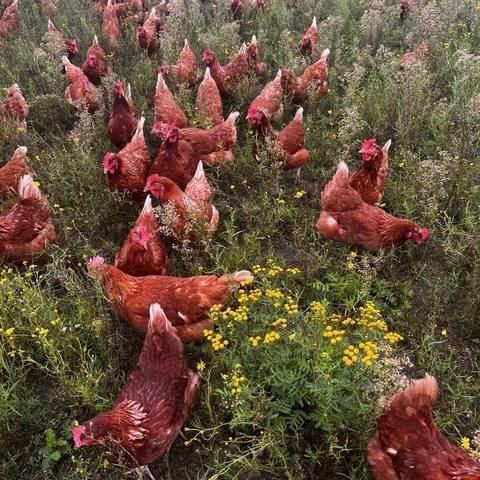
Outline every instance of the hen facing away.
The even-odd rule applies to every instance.
[[[186,128],[188,122],[185,114],[166,84],[160,67],[157,77],[156,87],[154,97],[154,119],[155,123],[161,121],[171,125],[175,120],[178,128]]]
[[[102,257],[95,257],[89,261],[88,269],[99,274],[104,287],[105,295],[112,303],[116,311],[134,327],[146,332],[149,316],[148,310],[150,304],[158,302],[162,304],[167,317],[176,329],[179,336],[184,342],[198,340],[203,337],[203,330],[211,328],[212,324],[207,312],[213,305],[226,303],[234,290],[238,288],[241,283],[253,277],[249,271],[238,271],[230,275],[217,276],[213,275],[197,276],[187,278],[152,275],[140,277],[129,276],[113,266],[105,264]]]
[[[379,207],[365,203],[359,193],[349,185],[348,174],[348,168],[345,162],[341,161],[335,174],[332,179],[325,187],[321,195],[321,204],[322,210],[316,225],[318,231],[331,240],[347,243],[352,242],[356,245],[371,251],[385,250],[402,245],[405,241],[410,240],[420,244],[428,237],[429,233],[426,228],[422,228],[413,221],[394,217]]]
[[[316,21],[316,17],[314,15],[311,26],[307,29],[305,33],[302,37],[300,41],[300,50],[302,54],[307,55],[311,55],[313,50],[316,46],[319,40],[319,34]]]
[[[33,181],[32,177],[28,174],[21,177],[18,187],[18,198],[10,211],[0,217],[0,257],[12,261],[32,260],[47,249],[48,245],[55,241],[55,228],[51,221],[52,212],[45,198]]]
[[[27,147],[21,146],[16,149],[13,155],[7,163],[0,168],[0,200],[9,196],[18,191],[19,181],[22,176],[26,174],[33,176],[33,173],[26,160]]]
[[[370,139],[364,141],[359,152],[362,154],[362,163],[358,169],[349,176],[349,185],[357,191],[365,202],[371,204],[379,203],[383,198],[388,169],[388,152],[392,140],[388,140],[382,148],[376,144],[376,139]]]
[[[13,0],[12,4],[5,9],[0,19],[0,38],[4,38],[8,36],[18,36],[22,29],[22,24],[20,12],[18,4],[19,4],[19,0]]]
[[[122,37],[122,32],[118,16],[117,11],[121,5],[116,5],[114,1],[108,0],[106,7],[103,11],[102,18],[102,28],[104,33],[107,38],[109,49],[111,54],[115,57],[117,53],[117,44],[118,40]]]
[[[219,219],[219,214],[216,208],[210,203],[211,189],[204,172],[201,160],[194,176],[187,185],[184,192],[170,179],[154,174],[148,177],[145,190],[150,190],[155,197],[159,198],[162,205],[162,222],[171,236],[180,243],[187,241],[193,242],[201,236],[216,231]]]
[[[177,85],[186,85],[190,87],[194,87],[200,79],[200,77],[197,71],[198,65],[197,59],[194,53],[189,46],[187,39],[185,39],[183,47],[175,64],[169,65],[163,65],[159,67],[160,72]]]
[[[427,375],[424,379],[417,380],[407,388],[395,394],[391,399],[382,416],[377,419],[377,434],[369,443],[367,451],[367,459],[374,480],[480,480],[480,465],[446,439],[438,428],[432,414],[432,406],[438,395],[438,384],[434,377]]]
[[[137,126],[137,119],[132,109],[131,104],[128,100],[123,84],[120,80],[117,80],[113,90],[114,99],[111,114],[107,126],[107,135],[108,137],[116,147],[120,149],[126,146],[131,139]]]
[[[176,332],[159,304],[154,303],[148,307],[149,317],[145,341],[136,366],[130,373],[124,387],[118,395],[111,410],[100,414],[81,425],[72,428],[75,448],[102,444],[113,454],[105,454],[111,460],[123,459],[128,465],[148,470],[148,464],[157,460],[168,451],[187,420],[194,403],[200,377],[187,367],[184,354],[184,347]]]
[[[223,111],[223,105],[221,96],[216,83],[211,76],[209,67],[207,66],[204,77],[198,87],[195,104],[195,110],[196,118],[200,126],[204,128],[219,125],[224,122]]]
[[[127,238],[115,257],[114,266],[125,273],[132,276],[161,275],[167,275],[169,259],[161,239],[158,222],[155,216],[151,201],[151,197],[148,194],[143,208]]]
[[[0,105],[0,121],[10,121],[15,129],[18,127],[25,129],[27,126],[26,119],[29,113],[29,107],[24,97],[18,84],[12,84],[8,89],[7,96]]]
[[[102,163],[106,177],[106,181],[107,185],[110,190],[116,189],[120,192],[129,194],[134,201],[140,201],[145,198],[144,191],[144,186],[152,164],[147,145],[145,141],[143,129],[145,118],[141,117],[138,121],[135,133],[129,143],[118,153],[107,153],[104,157]]]

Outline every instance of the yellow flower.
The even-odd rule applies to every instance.
[[[447,335],[447,330],[445,329],[443,329],[441,333],[444,337],[445,336]]]
[[[461,440],[461,444],[462,448],[466,450],[470,448],[470,442],[469,438],[465,437],[462,437]]]
[[[199,371],[203,371],[205,367],[205,363],[202,361],[201,361],[197,363],[197,370]]]

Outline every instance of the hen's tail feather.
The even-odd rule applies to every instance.
[[[382,148],[382,149],[384,152],[388,152],[388,151],[390,147],[392,142],[390,138],[384,145]]]
[[[303,114],[304,110],[303,107],[300,107],[296,112],[294,118],[296,120],[304,121],[303,120]]]
[[[324,49],[321,55],[320,59],[324,61],[326,61],[327,60],[330,53],[330,51],[327,47],[326,49]]]
[[[168,88],[161,72],[159,72],[157,76],[157,80],[156,87],[157,90],[168,90]]]
[[[144,138],[144,134],[143,129],[145,121],[145,117],[142,116],[137,122],[137,125],[135,133],[133,136],[131,141],[139,140],[143,138]]]
[[[149,324],[148,328],[150,329],[154,327],[157,334],[171,333],[175,330],[166,316],[164,311],[162,307],[157,303],[152,303],[149,308],[149,316],[150,314]]]
[[[143,208],[141,213],[148,214],[153,213],[153,209],[152,205],[151,196],[149,195],[147,195]]]
[[[230,114],[227,119],[227,122],[234,124],[238,117],[239,117],[240,113],[241,112],[235,111]]]
[[[234,273],[232,277],[235,287],[236,287],[240,286],[241,282],[243,282],[247,280],[253,279],[253,275],[250,271],[246,270],[242,270]]]

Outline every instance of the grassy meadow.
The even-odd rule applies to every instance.
[[[125,23],[116,58],[107,58],[115,76],[101,85],[105,106],[93,116],[65,102],[60,47],[46,34],[48,17],[40,13],[36,1],[19,0],[23,27],[19,36],[0,40],[0,101],[12,83],[18,83],[30,107],[26,132],[0,124],[0,166],[22,145],[28,146],[28,160],[53,211],[57,237],[46,262],[39,265],[0,263],[0,477],[9,480],[139,478],[126,467],[107,463],[99,446],[74,450],[70,427],[109,409],[137,360],[144,337],[113,311],[98,279],[87,275],[86,260],[100,253],[110,264],[139,214],[139,206],[106,187],[101,161],[105,152],[116,151],[106,135],[114,79],[130,83],[136,112],[145,117],[145,136],[153,158],[160,144],[150,133],[153,122],[153,101],[158,65],[175,63],[186,37],[203,70],[201,51],[210,47],[223,65],[255,34],[268,71],[264,77],[255,78],[230,101],[224,101],[224,114],[239,110],[234,162],[205,169],[221,219],[217,231],[198,246],[168,244],[171,275],[223,274],[246,268],[254,273],[254,281],[237,291],[226,306],[211,312],[215,325],[202,342],[184,345],[188,366],[202,376],[196,402],[185,430],[186,441],[179,436],[168,453],[149,467],[158,480],[369,479],[365,449],[375,430],[375,420],[390,395],[413,378],[434,374],[441,388],[435,407],[436,422],[448,438],[475,456],[480,445],[480,368],[480,159],[480,3],[470,0],[422,1],[401,24],[399,2],[354,0],[266,0],[266,10],[253,13],[248,1],[242,19],[235,22],[229,12],[229,0],[188,0],[172,2],[158,53],[152,61],[135,46],[135,22]],[[391,138],[388,179],[382,206],[394,216],[411,219],[431,231],[428,240],[419,246],[410,242],[388,252],[370,253],[324,239],[313,227],[320,213],[319,195],[343,159],[353,172],[361,162],[359,151],[363,139],[374,138],[382,145]],[[252,158],[253,133],[245,117],[250,102],[283,65],[299,74],[326,48],[330,49],[327,95],[318,103],[312,96],[304,105],[304,125],[310,158],[297,182],[295,173],[265,162],[258,165]],[[78,40],[79,52],[72,62],[80,67],[95,34],[108,53],[97,5],[89,0],[58,0],[58,11],[50,18],[64,36]],[[316,15],[320,41],[311,58],[300,55],[298,42]],[[192,123],[196,90],[168,84]],[[425,41],[430,54],[399,69],[401,56]],[[292,119],[297,107],[285,97],[283,115],[273,123],[278,131]]]

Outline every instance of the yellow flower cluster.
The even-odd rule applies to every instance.
[[[312,319],[324,320],[326,316],[326,307],[320,302],[313,302],[311,305]]]
[[[245,290],[241,289],[239,291],[239,296],[238,301],[241,305],[241,303],[245,303],[249,301],[256,302],[263,295],[262,291],[258,289],[254,289],[247,293]]]
[[[220,313],[223,307],[223,305],[221,304],[213,304],[209,311],[210,315],[211,318],[215,320],[216,319],[218,319]]]
[[[359,344],[359,348],[363,350],[364,354],[364,356],[361,361],[367,365],[367,366],[371,366],[372,365],[372,361],[377,359],[379,355],[376,355],[377,346],[373,343],[369,341],[368,342]]]
[[[267,273],[271,277],[273,277],[277,275],[282,272],[283,272],[283,268],[275,265],[271,265]]]
[[[245,305],[241,305],[235,310],[234,311],[231,307],[227,307],[225,311],[221,313],[221,319],[226,320],[230,317],[234,320],[238,322],[242,322],[248,320],[248,307]]]
[[[279,318],[273,322],[272,325],[273,326],[279,326],[283,328],[286,328],[287,326],[287,320],[284,318]]]
[[[355,325],[356,323],[357,322],[349,317],[348,317],[342,321],[342,324],[346,326],[351,325]]]
[[[381,318],[380,311],[376,309],[374,303],[371,301],[367,301],[365,307],[360,307],[360,317],[358,321],[359,324],[364,326],[370,330],[375,329],[382,331],[388,331],[387,323]]]
[[[32,338],[34,338],[38,336],[43,337],[44,337],[48,334],[49,330],[44,328],[36,327],[35,330],[36,333],[32,334]]]
[[[260,336],[252,337],[253,336],[249,337],[249,340],[254,347],[258,346],[258,342],[262,339],[261,338]]]
[[[330,338],[330,342],[331,344],[335,344],[338,342],[342,341],[345,334],[345,330],[337,330],[332,328],[334,327],[330,326],[326,326],[326,330],[323,334],[323,337],[328,338]]]
[[[358,359],[359,349],[351,345],[345,350],[344,351],[344,355],[342,359],[343,362],[348,366],[352,365],[352,363],[356,362]]]
[[[231,391],[232,395],[237,395],[242,392],[242,387],[241,389],[240,384],[246,380],[244,376],[240,376],[240,377],[235,374],[232,374],[230,388],[231,386]]]
[[[286,272],[294,276],[298,275],[300,272],[301,271],[297,268],[287,268]]]
[[[265,295],[269,298],[283,298],[284,296],[284,294],[278,289],[266,289],[265,291]]]
[[[292,297],[288,296],[287,299],[287,303],[283,305],[288,314],[294,314],[298,313],[298,306],[295,302]]]
[[[212,330],[208,330],[204,329],[203,332],[204,337],[206,337],[208,341],[210,341],[214,350],[217,351],[222,349],[229,344],[228,340],[223,340],[222,342],[222,338],[223,338],[221,334],[217,334],[214,336]]]
[[[391,344],[393,344],[404,339],[402,335],[392,332],[388,332],[383,338]]]
[[[12,327],[5,330],[2,329],[4,328],[0,328],[0,333],[3,333],[7,338],[12,339],[14,335],[15,328],[13,327]]]
[[[266,272],[267,270],[266,268],[261,266],[257,264],[252,267],[253,274],[256,275],[257,275],[263,272]]]
[[[264,339],[264,343],[272,343],[280,339],[280,334],[274,331],[271,332],[266,334]]]

